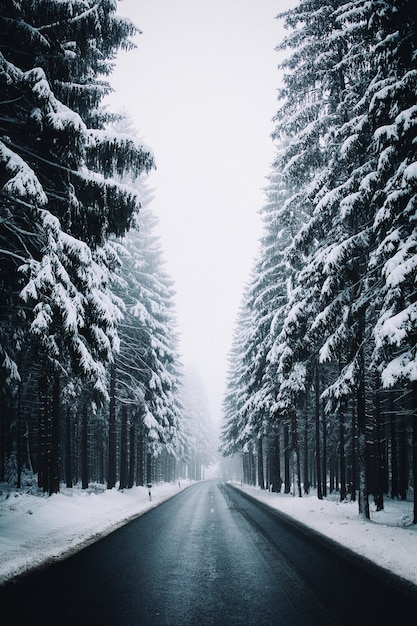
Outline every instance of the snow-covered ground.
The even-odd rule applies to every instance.
[[[138,487],[125,491],[107,490],[98,486],[87,491],[63,488],[61,493],[50,497],[0,490],[0,584],[44,563],[59,559],[78,550],[178,493],[189,485],[189,481],[182,481],[181,485],[164,483],[153,487],[151,502],[146,488]],[[234,485],[264,502],[337,541],[417,585],[417,528],[412,525],[412,502],[385,500],[385,511],[377,513],[373,509],[370,522],[359,517],[357,503],[340,503],[334,499],[319,500],[313,495],[298,498],[290,495],[275,494],[240,485]]]

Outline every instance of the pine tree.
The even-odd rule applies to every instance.
[[[157,221],[148,204],[146,187],[142,181],[141,190],[143,207],[138,222],[138,229],[132,229],[122,242],[124,250],[121,270],[115,284],[116,292],[123,302],[124,318],[119,328],[120,342],[120,352],[116,360],[116,392],[119,401],[131,407],[130,413],[131,425],[146,439],[146,452],[156,456],[164,449],[174,456],[181,455],[180,410],[178,395],[180,375],[173,300],[174,296],[172,281],[164,269],[160,242],[154,231]]]
[[[6,310],[0,333],[3,362],[3,378],[7,384],[18,383],[17,352],[26,341],[40,341],[45,376],[45,420],[52,419],[53,471],[53,483],[46,489],[57,490],[58,444],[59,402],[52,402],[54,417],[50,414],[48,397],[58,397],[59,377],[82,372],[101,395],[105,393],[104,366],[112,356],[117,339],[116,328],[118,313],[108,288],[108,273],[115,256],[105,242],[112,235],[123,235],[130,226],[140,204],[136,194],[113,178],[129,170],[134,176],[153,166],[152,154],[131,137],[106,132],[103,127],[109,116],[100,109],[100,102],[110,87],[103,78],[110,74],[112,61],[118,49],[132,47],[129,37],[137,31],[131,22],[115,16],[115,2],[58,2],[51,0],[39,0],[31,3],[3,2],[0,7],[2,46],[0,57],[0,78],[2,86],[2,117],[0,129],[0,176],[1,220],[0,285],[5,296]]]

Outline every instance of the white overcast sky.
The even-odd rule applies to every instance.
[[[263,191],[274,153],[271,135],[273,128],[272,118],[277,109],[278,65],[280,59],[275,49],[284,34],[281,22],[274,18],[278,13],[296,4],[296,0],[123,0],[119,5],[119,14],[130,17],[143,33],[135,39],[138,46],[135,51],[120,54],[111,81],[115,92],[109,100],[112,110],[125,110],[134,122],[139,134],[154,152],[157,168],[148,181],[154,192],[153,209],[159,219],[159,231],[168,271],[175,283],[177,314],[184,362],[195,366],[203,380],[215,420],[219,420],[231,341],[244,284],[249,275],[261,230],[258,212],[265,200]]]

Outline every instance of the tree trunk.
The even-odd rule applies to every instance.
[[[84,403],[82,418],[81,446],[81,471],[82,489],[88,489],[89,480],[88,463],[88,415],[87,402]]]
[[[297,416],[295,412],[292,417],[292,446],[294,457],[294,464],[296,469],[297,489],[299,497],[302,497],[301,476],[300,454],[299,447]]]
[[[263,461],[263,437],[259,437],[258,442],[257,448],[258,464],[258,484],[263,491],[265,488],[264,472]]]
[[[140,424],[139,429],[137,445],[137,481],[140,486],[145,486],[144,456],[144,445],[143,426]]]
[[[17,488],[21,489],[22,465],[23,452],[22,447],[22,430],[23,426],[22,419],[21,391],[21,382],[18,386],[17,401]]]
[[[146,480],[147,484],[152,483],[153,478],[152,473],[152,456],[150,452],[148,452],[146,456]]]
[[[112,362],[110,370],[110,391],[109,414],[108,439],[108,462],[107,485],[107,489],[111,489],[115,487],[116,481],[116,462],[117,464],[116,455],[116,401],[115,397],[116,377],[116,371],[115,364]]]
[[[322,411],[322,440],[323,444],[322,449],[322,489],[323,497],[327,497],[327,427],[326,416],[324,415],[324,411]]]
[[[345,429],[344,418],[345,420],[344,412],[341,410],[339,414],[339,454],[340,480],[340,501],[346,500],[346,472],[345,449]]]
[[[398,460],[397,439],[396,422],[394,410],[393,392],[389,392],[390,402],[389,417],[390,431],[390,435],[391,479],[391,498],[397,498],[399,494],[398,473]]]
[[[411,412],[412,418],[412,460],[413,468],[412,466],[413,478],[413,524],[417,524],[417,381],[413,381],[412,386]]]
[[[366,437],[366,409],[365,386],[365,374],[364,351],[363,344],[358,348],[359,372],[359,379],[357,391],[357,410],[358,432],[358,456],[359,478],[359,513],[365,516],[366,519],[370,519],[369,500],[368,492],[367,475],[368,455]],[[358,335],[359,344],[361,344],[364,336],[364,315],[360,320]]]
[[[352,408],[351,421],[351,473],[350,490],[351,502],[356,501],[357,479],[357,463],[356,459],[357,455],[356,453],[357,449],[357,438],[356,417],[356,413],[354,408]]]
[[[135,468],[136,462],[135,464],[136,456],[136,436],[134,419],[131,418],[129,433],[129,467],[128,484],[128,488],[132,488],[135,483]]]
[[[72,448],[71,443],[72,439],[71,424],[71,409],[68,405],[66,415],[66,422],[65,445],[65,471],[66,485],[69,489],[73,487],[73,480],[72,457]]]
[[[127,488],[128,484],[128,421],[127,406],[123,404],[121,411],[121,431],[120,454],[120,481],[119,488],[122,489]]]
[[[291,491],[290,464],[290,454],[289,431],[289,427],[287,421],[284,424],[284,493],[288,495]]]
[[[375,445],[375,466],[374,501],[378,512],[384,509],[383,488],[385,473],[382,439],[381,417],[380,394],[380,388],[379,377],[377,374],[375,378],[374,401],[375,436],[376,440]]]
[[[49,450],[50,446],[49,429],[50,409],[49,396],[46,388],[41,391],[42,397],[42,401],[39,413],[38,438],[39,436],[38,468],[38,484],[39,488],[46,492],[48,491],[49,479]]]
[[[407,497],[407,486],[408,478],[407,474],[408,456],[408,448],[407,425],[406,418],[404,417],[399,420],[399,452],[398,456],[399,462],[399,497],[405,501]]]
[[[310,490],[309,467],[309,413],[308,406],[306,406],[304,412],[304,448],[303,471],[303,475],[304,493],[309,494]]]
[[[54,373],[52,383],[52,404],[51,427],[51,444],[50,461],[49,484],[49,495],[59,492],[60,482],[60,378],[58,373]]]
[[[320,441],[320,378],[319,373],[318,364],[316,364],[315,379],[315,443],[316,471],[317,491],[317,495],[318,499],[323,499],[323,495],[321,477],[321,464]]]
[[[1,448],[0,467],[0,481],[1,483],[5,482],[6,451],[6,403],[4,394],[4,390],[1,396],[0,430],[0,444]]]
[[[256,484],[256,471],[255,456],[253,446],[250,446],[249,456],[250,460],[250,473],[251,477],[250,484],[253,486],[257,485]]]
[[[279,425],[277,425],[270,446],[270,469],[271,491],[281,493],[281,486],[282,482],[280,468],[280,444]]]
[[[247,451],[246,451],[242,453],[242,465],[243,483],[245,484],[249,484],[249,478],[250,474],[249,469],[249,455]]]

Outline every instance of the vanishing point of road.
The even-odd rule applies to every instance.
[[[161,505],[73,556],[0,588],[1,624],[17,626],[33,623],[45,626],[145,626],[158,625],[181,626],[198,625],[331,626],[389,626],[393,623],[417,623],[417,591],[394,577],[308,532],[228,485],[208,481],[195,484]]]

